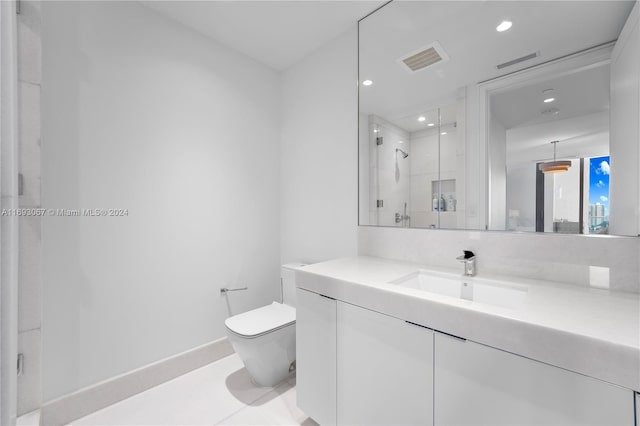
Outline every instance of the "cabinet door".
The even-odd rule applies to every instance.
[[[396,318],[338,301],[338,404],[338,425],[433,425],[432,399],[433,395],[433,331]]]
[[[632,391],[572,372],[489,347],[435,332],[435,367],[434,374],[435,388],[434,419],[436,425],[620,425],[633,425],[633,398]]]
[[[303,412],[321,425],[336,425],[336,300],[302,289],[297,289],[296,335],[297,395],[297,404]]]

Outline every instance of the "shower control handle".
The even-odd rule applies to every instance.
[[[401,222],[403,227],[408,226],[410,227],[410,217],[407,213],[407,202],[405,202],[404,205],[404,213],[402,214],[398,212],[395,213],[395,223],[397,224]]]

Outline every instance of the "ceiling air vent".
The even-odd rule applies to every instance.
[[[399,62],[406,66],[408,71],[415,72],[426,68],[437,63],[448,60],[449,58],[437,41],[425,47],[423,47],[411,53],[407,56],[399,59]]]
[[[535,58],[539,56],[539,52],[536,52],[529,54],[512,60],[498,65],[495,67],[499,70],[519,63]]]

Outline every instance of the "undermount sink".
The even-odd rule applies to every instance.
[[[528,290],[526,286],[505,283],[474,277],[423,270],[420,270],[390,282],[399,286],[416,289],[455,298],[499,306],[513,308],[520,306],[524,302]]]

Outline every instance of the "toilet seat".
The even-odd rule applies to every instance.
[[[225,320],[225,325],[228,330],[244,338],[255,338],[295,323],[296,317],[296,310],[292,307],[281,303],[273,302],[272,304],[230,317]]]

